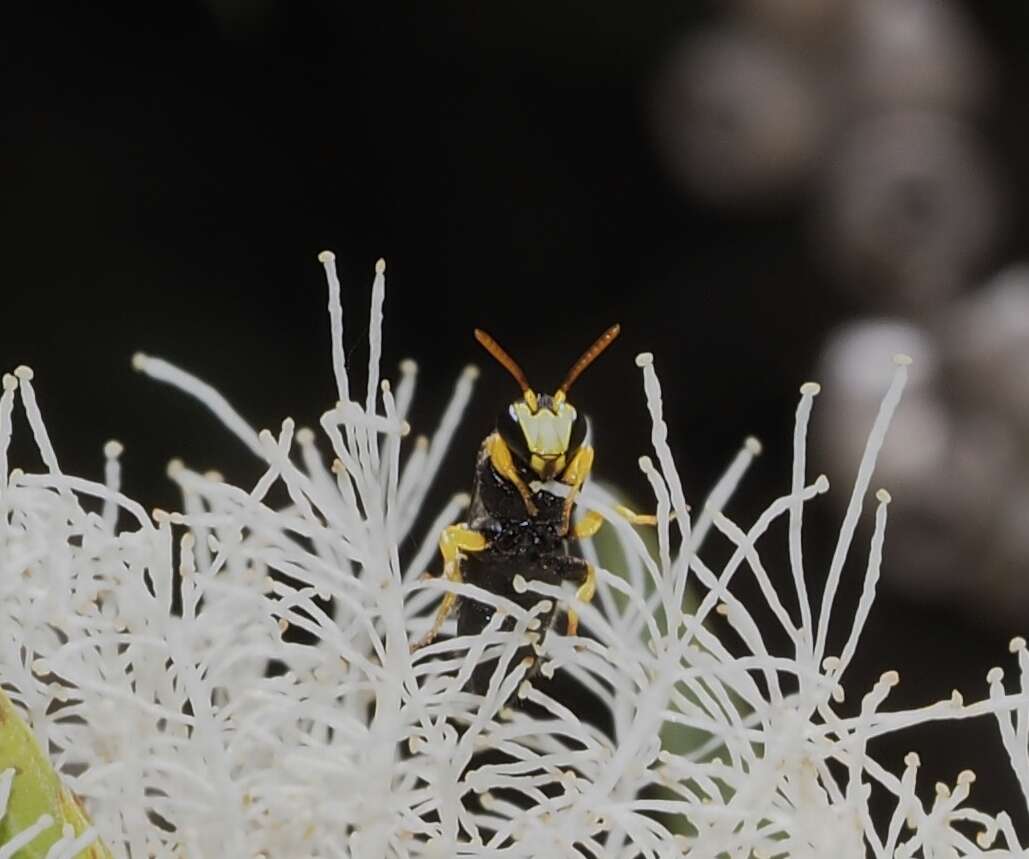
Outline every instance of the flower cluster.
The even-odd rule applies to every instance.
[[[806,434],[818,385],[803,385],[796,417],[792,484],[751,525],[740,525],[725,513],[726,503],[761,447],[750,438],[693,519],[669,447],[658,378],[649,354],[637,357],[652,423],[652,455],[639,458],[658,512],[656,551],[615,513],[616,499],[599,484],[588,485],[578,507],[603,513],[618,541],[617,561],[604,564],[587,542],[582,552],[599,569],[596,601],[579,606],[583,635],[548,634],[541,619],[575,599],[568,591],[519,578],[516,587],[540,595],[531,609],[465,583],[428,578],[440,529],[459,517],[469,498],[457,495],[438,515],[411,558],[400,557],[423,513],[424,499],[474,385],[475,371],[463,372],[433,436],[405,442],[417,367],[405,361],[395,387],[380,377],[384,265],[373,280],[367,392],[354,397],[343,355],[343,323],[334,258],[325,253],[337,404],[320,419],[321,436],[286,419],[277,432],[255,432],[212,388],[160,359],[137,355],[135,367],[200,399],[264,464],[264,475],[248,490],[174,462],[168,472],[182,490],[182,512],[147,511],[119,491],[119,444],[109,443],[103,484],[64,474],[49,441],[27,367],[6,378],[0,404],[0,682],[70,788],[84,801],[106,846],[118,857],[474,857],[959,856],[1024,854],[1008,816],[984,814],[965,805],[974,776],[965,771],[926,804],[917,791],[918,756],[911,754],[901,775],[890,773],[868,753],[871,739],[927,721],[995,714],[1016,774],[1029,797],[1029,652],[1016,639],[1023,688],[1009,695],[994,668],[986,700],[968,705],[958,698],[909,712],[883,709],[897,674],[889,672],[850,710],[841,685],[876,593],[890,495],[880,489],[859,605],[834,614],[835,597],[871,483],[874,463],[907,376],[902,357],[870,434],[819,600],[810,595],[801,542],[805,505],[828,489],[827,479],[806,477]],[[495,606],[493,621],[476,637],[450,635],[411,653],[430,622],[427,612],[447,590]],[[604,704],[612,728],[602,730],[554,698],[536,678],[562,672]],[[19,396],[46,469],[35,475],[7,467],[13,408]],[[758,549],[762,537],[779,518],[788,523],[789,576],[768,571]],[[733,549],[727,562],[705,563],[701,544],[716,531]],[[734,578],[756,578],[765,603],[749,607],[733,593]],[[489,659],[497,664],[485,694],[468,691],[470,672]],[[789,646],[770,650],[761,631],[763,612],[773,616]],[[873,821],[868,800],[874,791],[896,798],[890,819]],[[0,749],[0,816],[13,781]],[[12,855],[34,830],[0,844],[0,858]],[[843,648],[829,653],[829,631],[844,624]],[[519,656],[533,644],[540,674]]]

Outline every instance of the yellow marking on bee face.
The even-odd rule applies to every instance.
[[[555,458],[546,458],[533,454],[530,459],[530,466],[537,475],[544,479],[550,479],[561,473],[565,469],[566,459],[564,455],[560,455]]]
[[[576,410],[566,402],[557,403],[553,409],[543,408],[534,413],[526,402],[517,402],[512,405],[512,411],[523,433],[528,450],[531,455],[530,465],[536,473],[548,478],[564,469],[565,456],[569,447],[572,428],[577,415]]]

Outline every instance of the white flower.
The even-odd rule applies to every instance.
[[[327,465],[314,432],[285,420],[277,433],[254,432],[212,388],[161,360],[137,355],[137,369],[199,397],[265,464],[265,473],[250,491],[174,462],[168,472],[183,491],[182,513],[147,512],[119,491],[119,445],[109,443],[104,485],[63,474],[48,440],[27,367],[6,378],[0,405],[0,678],[71,788],[84,800],[105,843],[119,857],[429,857],[904,856],[981,855],[964,822],[974,823],[994,856],[1022,850],[1007,815],[989,816],[964,806],[973,776],[964,772],[926,808],[916,795],[917,757],[911,754],[901,775],[890,774],[867,751],[871,739],[930,720],[994,714],[1023,790],[1029,795],[1029,661],[1023,641],[1012,642],[1022,669],[1022,691],[1008,695],[995,668],[986,700],[966,706],[959,698],[909,712],[881,709],[897,674],[887,671],[857,707],[847,707],[841,683],[876,594],[889,495],[880,489],[860,602],[833,613],[836,592],[870,484],[873,466],[907,374],[902,359],[871,431],[819,602],[808,595],[802,548],[803,506],[828,489],[826,478],[805,475],[806,432],[818,385],[803,385],[795,423],[793,484],[749,527],[733,522],[723,508],[760,447],[749,439],[693,521],[667,442],[659,382],[649,354],[637,359],[652,420],[652,456],[639,459],[658,513],[658,549],[652,557],[638,531],[614,514],[615,499],[598,484],[588,484],[580,505],[606,514],[624,557],[619,570],[600,569],[596,601],[577,607],[589,638],[543,630],[539,617],[571,595],[538,582],[516,582],[541,597],[532,610],[471,586],[422,577],[435,562],[438,531],[459,516],[468,496],[452,498],[408,561],[400,557],[473,386],[474,371],[462,373],[432,441],[405,442],[417,368],[406,361],[395,388],[378,380],[385,266],[379,265],[373,286],[368,390],[361,403],[352,393],[343,357],[341,306],[333,256],[324,253],[338,402],[319,422],[334,459]],[[428,611],[449,588],[500,609],[482,635],[444,638],[412,654],[409,647],[429,626]],[[547,695],[515,654],[531,640],[539,647],[544,676],[565,671],[609,710],[610,736]],[[40,475],[9,469],[6,458],[18,392],[47,470]],[[760,556],[758,540],[778,517],[787,520],[791,588],[778,591]],[[699,550],[712,529],[735,548],[727,563],[709,567]],[[464,690],[473,667],[492,658],[499,663],[484,697]],[[766,603],[749,607],[733,594],[733,579],[754,575]],[[868,810],[872,791],[895,796],[893,818],[878,828]],[[791,644],[771,652],[760,630],[764,614],[774,618]],[[676,727],[691,728],[692,746],[673,753],[666,743]],[[734,635],[719,637],[706,622],[713,611],[722,614]],[[828,652],[829,628],[840,626],[845,644],[839,653]],[[514,630],[500,631],[502,617],[514,618]],[[586,559],[601,564],[588,542]]]

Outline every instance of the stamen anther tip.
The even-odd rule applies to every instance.
[[[318,254],[317,258],[322,264],[326,264],[331,263],[335,261],[335,255],[332,251],[328,250],[323,250]]]
[[[801,395],[817,396],[821,390],[821,385],[818,383],[813,381],[809,381],[802,384],[800,388]]]
[[[893,362],[899,366],[908,366],[912,364],[913,360],[911,356],[904,353],[898,353],[893,356]]]
[[[32,368],[26,365],[19,365],[14,371],[14,375],[19,379],[23,381],[30,381],[33,379],[34,375]]]
[[[103,450],[105,457],[112,459],[119,457],[124,452],[124,446],[119,441],[111,439],[105,443]]]
[[[652,365],[654,358],[653,353],[649,352],[642,352],[637,355],[635,359],[636,365],[641,368]]]

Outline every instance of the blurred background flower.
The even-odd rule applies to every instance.
[[[0,367],[30,363],[46,386],[50,431],[70,473],[99,476],[94,452],[114,434],[125,442],[127,493],[171,509],[179,496],[163,467],[175,455],[202,469],[216,465],[238,485],[256,477],[248,454],[210,434],[195,405],[165,395],[127,370],[129,355],[141,347],[188,365],[201,354],[206,374],[260,427],[291,413],[308,425],[333,393],[322,372],[329,350],[318,338],[320,269],[296,270],[326,245],[340,249],[342,271],[364,271],[383,253],[390,257],[396,313],[386,320],[384,367],[410,355],[434,366],[422,403],[443,401],[451,378],[475,355],[472,327],[487,326],[543,384],[600,330],[618,320],[626,354],[651,349],[663,364],[672,445],[692,498],[700,496],[748,433],[763,438],[767,455],[752,472],[755,498],[767,497],[789,477],[788,427],[798,378],[826,382],[820,417],[846,413],[815,459],[832,477],[848,473],[874,407],[867,355],[909,351],[920,361],[882,467],[895,501],[881,599],[851,671],[855,684],[869,689],[884,668],[898,667],[905,680],[890,699],[911,704],[981,686],[982,664],[1029,624],[1025,591],[1026,403],[1019,261],[1027,252],[1024,88],[1029,11],[1025,4],[914,0],[735,0],[731,3],[559,4],[501,5],[198,1],[129,10],[70,4],[6,9],[0,40],[12,89],[0,134],[5,277]],[[614,361],[582,382],[579,396],[597,428],[598,473],[641,498],[646,489],[625,450],[641,450],[649,433],[628,362]],[[972,765],[1002,774],[976,788],[983,807],[1004,808],[1015,786],[987,725],[982,736],[927,735],[922,776],[929,785]],[[430,509],[469,484],[473,453],[507,391],[476,398],[444,464]],[[368,294],[344,283],[344,315],[364,319]],[[345,333],[348,353],[367,347],[355,327]],[[411,423],[432,422],[416,403]],[[908,746],[884,748],[899,763]]]

